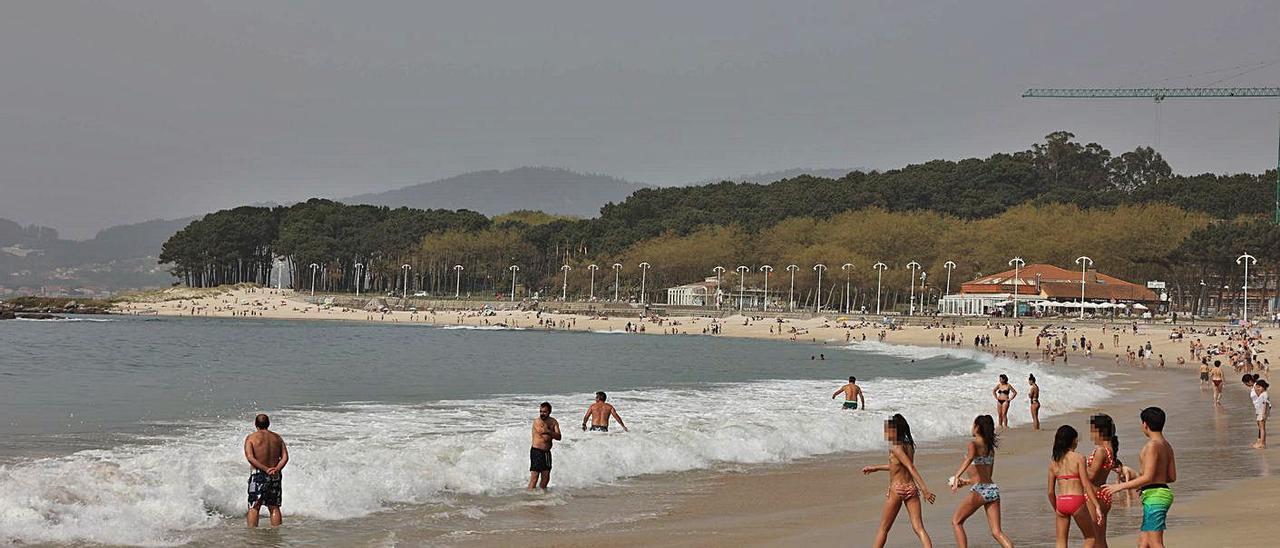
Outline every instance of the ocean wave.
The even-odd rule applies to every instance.
[[[291,461],[284,473],[284,504],[289,514],[327,520],[360,517],[400,504],[449,503],[456,495],[499,496],[520,492],[528,478],[529,425],[542,399],[553,403],[566,437],[556,445],[554,485],[564,492],[640,476],[735,465],[778,463],[832,453],[883,449],[882,420],[892,413],[904,413],[922,443],[968,433],[974,415],[992,412],[989,394],[995,375],[1004,372],[1018,379],[1034,371],[1044,390],[1043,418],[1100,402],[1111,394],[1097,383],[1098,373],[1067,374],[1032,363],[1000,359],[966,350],[858,345],[858,349],[920,358],[949,355],[982,361],[982,368],[940,378],[863,380],[869,411],[846,413],[829,397],[837,382],[807,380],[776,380],[613,392],[610,398],[631,428],[631,433],[587,434],[575,422],[591,400],[591,394],[504,395],[490,399],[443,401],[417,405],[367,403],[288,409],[273,413],[274,425],[290,444]],[[0,467],[0,542],[81,542],[160,545],[185,543],[197,530],[219,526],[244,512],[247,469],[241,450],[243,437],[251,429],[247,421],[198,423],[141,443]],[[1012,424],[1030,422],[1025,407],[1011,410]]]
[[[524,328],[508,326],[490,325],[481,325],[477,326],[467,325],[450,325],[439,327],[439,329],[446,330],[485,330],[489,331],[504,330],[526,330]]]
[[[57,318],[43,319],[18,317],[14,319],[18,321],[56,323],[61,322],[94,322],[98,323],[105,322],[112,322],[117,321],[112,319],[88,318]]]

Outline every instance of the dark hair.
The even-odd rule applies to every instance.
[[[1034,374],[1029,374],[1028,381],[1033,383],[1036,382],[1036,378],[1035,378]]]
[[[1108,414],[1097,414],[1090,417],[1090,425],[1098,431],[1101,438],[1110,442],[1113,458],[1119,454],[1119,443],[1115,425],[1113,420]]]
[[[856,377],[852,376],[851,375],[848,379],[850,383],[856,383]]]
[[[267,429],[270,425],[270,417],[266,414],[258,414],[255,418],[255,426],[259,429]]]
[[[994,454],[998,441],[993,418],[989,415],[984,414],[976,417],[974,421],[975,428],[977,426],[978,435],[983,441],[986,446],[988,455]]]
[[[1253,378],[1252,374],[1244,374],[1242,377],[1242,383],[1246,383],[1253,382]]]
[[[1269,383],[1265,380],[1258,379],[1255,383],[1256,386],[1261,386],[1264,390],[1269,389]]]
[[[1008,383],[1008,379],[1007,375],[1003,374],[999,374],[999,379],[1001,383]]]
[[[1152,431],[1157,432],[1162,432],[1166,419],[1165,412],[1158,407],[1149,407],[1142,410],[1140,414],[1141,421]]]
[[[596,399],[600,401],[606,401],[607,399],[607,394],[603,391],[597,391],[595,394]]]
[[[549,411],[552,409],[552,405],[548,402],[545,401],[541,403],[539,407],[540,409],[545,408]]]
[[[1068,425],[1061,425],[1056,433],[1052,453],[1052,457],[1055,462],[1059,462],[1072,448],[1072,446],[1078,438],[1078,432],[1072,427]]]
[[[1213,364],[1215,368],[1216,367],[1220,367],[1221,365],[1221,361],[1219,360],[1214,360]]]
[[[900,414],[894,414],[891,418],[886,420],[886,425],[894,429],[895,437],[894,443],[902,445],[914,446],[914,441],[910,431],[910,427],[906,419]]]

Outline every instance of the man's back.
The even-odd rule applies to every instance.
[[[284,442],[279,435],[271,431],[263,429],[254,432],[247,437],[246,441],[254,458],[268,467],[274,467],[278,465],[283,455]]]
[[[589,410],[591,417],[591,424],[594,426],[608,426],[610,417],[614,410],[613,406],[609,403],[597,401],[590,406]]]

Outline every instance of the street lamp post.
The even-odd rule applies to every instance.
[[[402,269],[404,273],[404,285],[402,295],[402,299],[407,300],[407,291],[409,283],[409,272],[412,268],[410,264],[402,264]]]
[[[647,262],[641,262],[639,266],[642,272],[642,279],[640,300],[640,304],[643,306],[645,303],[646,298],[645,291],[646,274],[651,265]]]
[[[745,284],[745,274],[750,271],[749,267],[740,265],[735,269],[739,274],[740,278],[739,311],[741,312],[744,308]]]
[[[817,274],[817,290],[815,296],[815,314],[820,313],[821,305],[821,288],[822,290],[821,281],[822,273],[827,269],[826,265],[820,263],[814,265],[813,269]]]
[[[877,291],[876,314],[881,315],[881,292],[883,271],[888,267],[884,262],[877,262],[872,266],[878,271],[877,282]]]
[[[364,265],[358,262],[353,265],[355,270],[356,276],[356,296],[359,297],[359,294],[362,283],[361,271]]]
[[[792,264],[785,267],[790,273],[789,305],[788,309],[790,312],[794,312],[794,290],[795,272],[800,268],[796,265]]]
[[[769,294],[768,293],[768,282],[769,274],[773,271],[773,267],[769,265],[763,265],[759,270],[764,273],[764,290],[763,311],[767,312]]]
[[[615,273],[615,295],[614,302],[617,302],[619,299],[619,273],[623,265],[619,263],[615,263],[611,266]]]
[[[1248,321],[1247,317],[1248,311],[1248,283],[1249,279],[1248,274],[1248,269],[1251,264],[1256,264],[1256,258],[1246,253],[1238,257],[1236,262],[1243,265],[1244,269],[1244,275],[1243,294],[1244,298],[1242,319],[1244,327],[1248,328]]]
[[[561,269],[564,273],[562,288],[562,302],[567,302],[567,278],[569,271],[573,268],[569,265],[565,264],[566,265],[562,265]]]
[[[1076,263],[1081,265],[1082,270],[1081,279],[1080,319],[1084,320],[1084,315],[1086,295],[1086,274],[1088,266],[1092,265],[1094,261],[1090,258],[1086,256],[1080,256],[1075,261]]]
[[[908,316],[914,316],[914,290],[915,272],[922,267],[916,261],[912,261],[907,264],[907,268],[911,270],[912,274],[909,280],[910,284],[909,301],[909,307]]]
[[[846,314],[850,313],[850,274],[854,266],[852,263],[844,263],[841,268],[846,274],[846,283],[844,299],[844,311]]]
[[[1015,270],[1013,280],[1014,289],[1013,300],[1013,317],[1018,319],[1019,312],[1018,308],[1019,272],[1020,267],[1025,265],[1025,261],[1020,257],[1015,257],[1009,261],[1009,265],[1014,267]]]
[[[726,269],[721,266],[717,266],[712,269],[716,276],[716,307],[718,311],[721,307],[722,283],[722,275]]]
[[[311,263],[310,267],[312,271],[311,284],[310,295],[314,296],[316,274],[320,266],[315,263]]]
[[[464,269],[463,265],[458,264],[452,267],[455,272],[455,299],[460,298],[460,277],[461,273]]]
[[[515,295],[516,291],[516,282],[517,274],[520,269],[517,265],[510,265],[509,269],[512,273],[512,286],[510,298],[510,302],[514,302]]]
[[[921,308],[922,312],[927,313],[927,309],[929,305],[927,287],[927,272],[921,271],[920,276],[922,295]]]
[[[595,272],[600,268],[595,264],[591,264],[587,267],[590,273],[590,278],[589,301],[594,301],[594,278]]]
[[[945,295],[950,295],[950,283],[952,270],[958,265],[952,261],[949,260],[944,263],[943,267],[947,270],[946,291]]]

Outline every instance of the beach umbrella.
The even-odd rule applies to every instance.
[[[1139,303],[1136,303],[1132,305],[1134,309],[1142,310],[1146,310],[1149,308],[1148,307],[1144,305]]]

